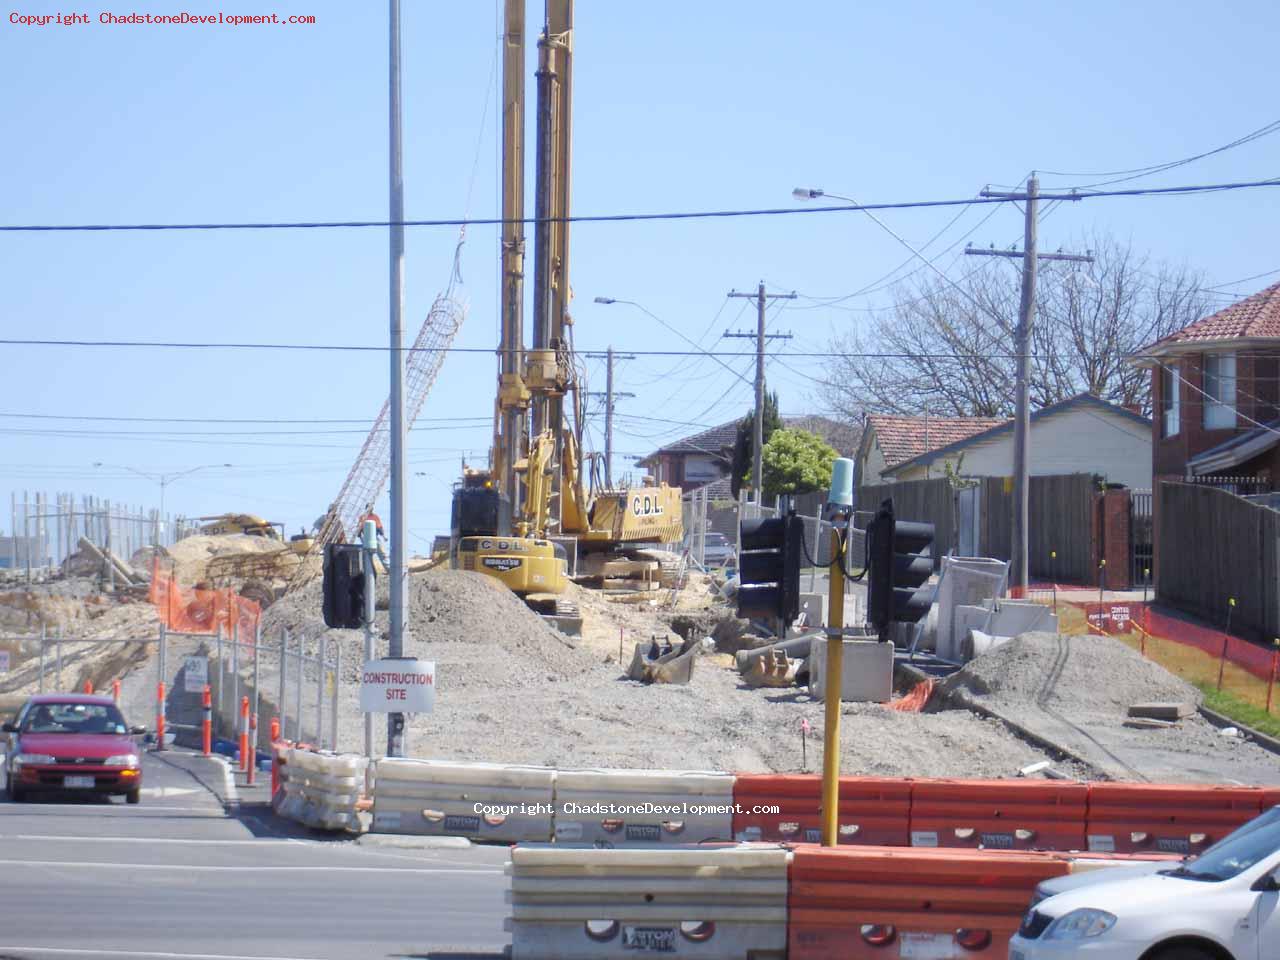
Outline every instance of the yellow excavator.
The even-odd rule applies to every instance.
[[[493,575],[548,616],[562,615],[568,606],[561,596],[568,582],[568,544],[577,552],[606,552],[682,540],[680,489],[657,485],[631,489],[588,490],[581,479],[581,395],[568,304],[570,144],[573,29],[573,0],[546,0],[546,27],[538,41],[534,278],[532,348],[524,344],[524,70],[525,0],[505,0],[503,73],[502,190],[502,277],[498,383],[489,470],[466,469],[454,492],[451,537],[452,566]],[[568,428],[566,397],[577,429]]]

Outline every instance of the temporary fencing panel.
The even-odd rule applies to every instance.
[[[512,960],[607,960],[651,952],[710,960],[781,960],[787,949],[788,851],[778,846],[710,845],[699,847],[621,850],[538,846],[515,846],[507,869],[511,886],[507,897],[512,909],[505,928],[512,934]]]
[[[733,840],[734,776],[729,774],[712,772],[603,769],[558,771],[555,782],[555,840],[560,843],[579,843],[606,846],[645,844],[683,844]]]
[[[1087,784],[1062,781],[1019,780],[934,780],[914,780],[911,795],[911,846],[925,846],[1029,850],[1036,849],[1069,851],[1085,849],[1085,824],[1089,790]]]
[[[348,754],[339,755],[306,751],[298,748],[289,748],[285,755],[286,777],[282,786],[282,797],[278,805],[278,815],[317,829],[360,831],[360,824],[357,809],[363,784],[367,760],[361,756]]]
[[[385,833],[460,836],[480,840],[511,842],[552,839],[553,768],[472,762],[456,762],[387,758],[376,763],[373,797],[373,831]]]
[[[891,960],[898,957],[961,958],[1006,957],[1008,942],[1026,911],[1036,883],[1069,872],[1066,859],[1047,853],[856,847],[818,848],[805,846],[795,850],[791,869],[788,917],[789,960]]]
[[[1093,783],[1090,787],[1087,832],[1088,849],[1093,851],[1130,853],[1134,852],[1197,853],[1261,812],[1264,792],[1257,788],[1204,785]]]
[[[734,839],[748,841],[819,842],[821,833],[821,778],[816,775],[739,775],[734,785],[735,812],[733,818]],[[904,779],[861,777],[840,778],[837,842],[845,844],[908,846],[912,782]],[[754,807],[778,806],[780,813],[756,813]]]

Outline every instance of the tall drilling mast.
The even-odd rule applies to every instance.
[[[561,488],[563,455],[564,395],[573,385],[573,361],[568,329],[572,322],[567,310],[570,294],[568,275],[570,115],[573,0],[546,0],[546,21],[539,43],[539,68],[537,74],[537,126],[535,168],[536,207],[533,345],[527,361],[527,382],[533,397],[533,435],[554,437],[555,451],[551,468],[552,493],[548,532],[561,533],[563,502]]]
[[[524,375],[523,316],[525,238],[524,233],[524,110],[525,0],[505,0],[503,48],[502,173],[502,207],[499,386],[495,412],[494,441],[491,453],[492,476],[499,492],[509,499],[514,513],[521,507],[521,492],[516,473],[516,462],[526,455],[528,433],[527,412],[530,397]]]

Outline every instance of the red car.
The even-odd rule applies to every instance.
[[[69,694],[41,694],[28,699],[13,722],[4,723],[2,729],[10,737],[5,759],[9,799],[20,803],[36,792],[81,792],[102,795],[124,795],[130,804],[139,803],[142,778],[141,753],[132,737],[146,732],[145,727],[129,727],[116,704],[110,697]]]

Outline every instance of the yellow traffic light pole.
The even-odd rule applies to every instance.
[[[832,561],[829,570],[829,601],[826,654],[826,673],[824,687],[824,729],[821,844],[832,848],[837,845],[837,833],[839,798],[840,748],[840,717],[842,698],[843,611],[845,584],[843,552],[839,528],[834,523],[831,535]]]

